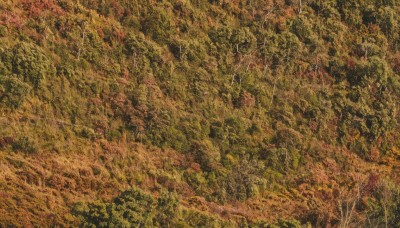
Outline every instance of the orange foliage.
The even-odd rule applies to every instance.
[[[57,5],[54,0],[20,0],[20,4],[21,4],[23,9],[29,13],[27,14],[31,17],[40,17],[43,13],[43,12],[47,10],[53,13],[52,15],[57,16],[64,15],[64,10]]]

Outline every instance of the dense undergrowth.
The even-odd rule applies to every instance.
[[[353,227],[400,226],[400,191],[399,184],[400,152],[398,103],[400,99],[400,9],[395,0],[269,0],[208,0],[111,0],[99,1],[77,0],[4,0],[0,4],[0,225],[74,225],[107,227],[111,226],[216,227],[276,227],[327,226]]]

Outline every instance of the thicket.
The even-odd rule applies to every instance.
[[[333,191],[337,179],[322,187],[312,183],[315,174],[309,170],[310,164],[322,163],[329,157],[344,170],[350,165],[336,151],[349,151],[364,161],[383,165],[399,159],[395,152],[400,146],[397,130],[399,126],[398,105],[400,95],[399,10],[395,1],[330,0],[326,1],[207,1],[203,0],[183,1],[170,0],[156,1],[30,1],[26,0],[0,3],[0,43],[0,110],[10,116],[26,115],[0,130],[2,135],[17,139],[6,149],[32,157],[45,151],[69,154],[105,141],[109,143],[139,143],[179,152],[185,162],[174,168],[177,179],[186,183],[195,194],[217,203],[234,203],[265,197],[266,192],[275,192],[307,182],[314,189],[328,188]],[[166,200],[166,208],[179,207],[174,200],[161,197],[156,199],[136,189],[120,196],[110,203],[81,204],[75,212],[84,219],[86,226],[123,226],[129,224],[163,225],[156,223],[177,224],[183,217],[176,218],[158,206],[160,200]],[[356,208],[381,219],[380,206],[372,200],[365,208]],[[204,216],[205,226],[217,221]],[[395,209],[389,209],[391,217],[395,216]],[[13,7],[19,8],[16,12],[11,12]]]
[[[82,220],[81,227],[135,227],[139,226],[144,227],[238,227],[302,227],[300,222],[295,220],[281,220],[275,224],[269,224],[265,222],[250,222],[243,220],[238,223],[234,221],[220,219],[209,214],[186,208],[181,205],[176,197],[173,193],[163,192],[160,196],[156,198],[149,194],[135,188],[122,193],[110,203],[98,201],[91,203],[76,203],[73,208],[73,214],[80,217]]]
[[[138,189],[134,189],[123,192],[111,203],[94,202],[89,204],[82,203],[74,205],[73,213],[83,218],[82,227],[107,227],[114,226],[119,227],[123,226],[128,227],[134,227],[138,226],[149,227],[159,226],[168,227],[178,222],[179,214],[177,210],[178,204],[178,200],[171,194],[165,194],[156,199]]]

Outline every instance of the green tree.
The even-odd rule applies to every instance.
[[[12,76],[8,77],[0,77],[0,102],[13,109],[20,107],[27,97],[28,96],[31,89],[31,86],[26,83],[22,81],[16,76]]]
[[[55,75],[55,68],[51,60],[44,52],[41,48],[31,43],[21,42],[11,49],[12,55],[11,59],[12,63],[12,72],[17,75],[25,81],[31,83],[35,89],[38,89],[43,79],[51,77]]]

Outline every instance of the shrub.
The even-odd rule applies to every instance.
[[[162,138],[163,139],[160,143],[165,146],[170,147],[171,147],[176,150],[182,152],[186,151],[190,148],[189,147],[188,141],[185,134],[181,131],[174,127],[167,127],[164,129],[160,129]]]
[[[301,223],[297,220],[288,220],[280,219],[276,225],[281,228],[299,228],[303,227]]]
[[[246,27],[247,28],[241,28],[234,31],[232,37],[231,41],[232,43],[235,47],[235,51],[238,53],[247,53],[255,47],[257,41],[256,38],[250,30],[250,29]]]
[[[85,48],[81,47],[82,51],[82,56],[84,59],[98,67],[99,69],[103,69],[104,65],[101,60],[103,56],[105,51],[103,45],[102,39],[99,35],[97,31],[91,30],[90,29],[87,33],[86,38],[84,41],[84,47]]]
[[[210,130],[210,135],[208,135],[212,138],[219,139],[221,140],[225,138],[225,131],[223,127],[223,123],[219,121],[214,121],[216,122],[211,123]]]
[[[225,48],[231,47],[231,38],[233,34],[233,33],[232,29],[226,26],[222,27],[221,27],[210,30],[210,31],[208,34],[209,37],[217,46]]]
[[[141,35],[137,36],[131,33],[126,37],[125,42],[125,52],[126,54],[131,56],[134,54],[139,55],[146,54],[148,50],[147,46],[145,42],[145,38],[142,33]]]
[[[153,71],[154,74],[162,62],[162,50],[153,43],[147,42],[143,34],[136,35],[131,33],[127,35],[127,36],[124,42],[124,53],[130,58],[132,63],[131,70],[133,72],[137,72],[138,74],[142,74],[148,71],[154,70]]]
[[[394,38],[391,36],[395,35],[396,32],[398,32],[398,22],[396,19],[396,15],[397,17],[395,10],[392,9],[394,8],[388,7],[384,7],[380,9],[377,16],[378,18],[378,23],[382,31],[389,37]]]
[[[168,13],[168,9],[161,9],[153,8],[146,18],[144,20],[142,27],[142,31],[146,34],[151,36],[155,41],[159,42],[164,43],[171,37],[174,32],[175,25],[172,19],[173,17],[172,15]]]
[[[81,219],[81,226],[84,227],[233,227],[233,223],[224,221],[204,213],[188,209],[181,210],[179,202],[174,194],[162,192],[159,198],[156,199],[150,195],[138,189],[135,188],[124,192],[111,203],[106,203],[99,201],[91,203],[78,203],[73,206],[72,211],[73,215]]]
[[[48,76],[53,76],[55,73],[55,69],[53,65],[51,60],[46,56],[41,48],[31,43],[21,42],[15,46],[12,50],[12,72],[16,74],[20,77],[26,82],[30,82],[36,90],[39,87],[43,79]]]
[[[25,153],[32,154],[38,152],[38,148],[35,142],[34,142],[29,138],[25,136],[22,137],[16,140],[12,143],[12,148],[14,152],[20,151]]]
[[[292,32],[297,35],[297,36],[300,40],[308,45],[314,46],[317,45],[318,41],[317,40],[318,38],[314,33],[312,29],[312,26],[306,18],[302,17],[298,17],[293,21],[291,29]]]
[[[168,227],[170,224],[174,224],[176,221],[181,215],[178,206],[179,208],[179,201],[176,196],[177,195],[164,191],[163,191],[157,201],[156,209],[157,211],[156,220],[157,226],[166,227]]]
[[[300,53],[301,53],[302,45],[300,41],[296,35],[292,33],[288,32],[282,32],[281,34],[277,34],[273,31],[267,31],[262,33],[261,40],[263,43],[260,49],[260,53],[264,60],[269,62],[273,66],[277,66],[282,64],[286,65],[292,64],[294,60],[298,58]]]
[[[21,106],[21,105],[25,100],[27,96],[28,96],[31,89],[31,86],[30,86],[16,77],[14,76],[10,76],[12,77],[8,77],[0,78],[0,102],[13,109],[15,109]]]
[[[97,136],[96,132],[91,128],[85,126],[77,125],[73,127],[73,130],[78,136],[89,139],[95,139]]]
[[[337,3],[339,11],[344,21],[353,26],[358,27],[362,24],[362,16],[360,10],[360,5],[359,1],[354,0],[348,1],[350,0],[338,0]]]
[[[209,38],[220,48],[224,49],[228,49],[232,48],[237,53],[247,53],[255,47],[257,40],[253,33],[252,33],[248,27],[237,29],[234,30],[226,26],[213,29],[208,33]]]
[[[224,123],[225,125],[225,131],[228,132],[228,139],[231,144],[233,144],[241,142],[244,138],[245,130],[246,128],[243,122],[240,118],[235,117],[232,117],[225,119]]]
[[[57,67],[57,74],[60,75],[67,77],[68,79],[72,79],[75,75],[76,74],[74,66],[73,66],[70,64],[64,64]]]
[[[183,210],[183,214],[182,218],[181,227],[204,227],[202,228],[211,227],[235,227],[233,222],[229,221],[225,221],[209,215],[203,212],[198,211],[194,210]]]
[[[392,182],[388,180],[381,179],[368,190],[372,190],[373,198],[368,198],[367,204],[366,206],[368,207],[366,213],[368,220],[366,226],[385,227],[398,227],[400,224],[400,195],[399,186]],[[371,180],[367,183],[370,184]]]
[[[122,227],[138,226],[140,225],[149,226],[153,217],[152,213],[154,200],[151,196],[146,194],[141,191],[136,189],[132,189],[124,192],[111,203],[105,203],[98,201],[88,204],[82,203],[78,203],[74,205],[72,212],[75,216],[80,217],[82,222],[82,227],[111,227],[109,226]]]
[[[203,142],[194,142],[191,147],[190,152],[193,157],[195,161],[201,165],[202,170],[207,171],[212,171],[216,167],[220,160],[220,155],[219,151],[215,148],[213,146],[211,142],[207,141]]]
[[[253,161],[242,159],[235,165],[233,165],[230,171],[217,171],[209,174],[207,178],[209,181],[209,185],[213,192],[211,195],[206,195],[207,199],[212,200],[217,202],[242,201],[256,195],[258,191],[258,182],[255,173],[256,169],[259,168]]]
[[[146,224],[151,224],[154,216],[154,212],[153,214],[155,199],[151,196],[138,189],[132,189],[124,192],[114,200],[113,207],[118,211],[124,211],[124,217],[126,221],[133,225]]]
[[[6,27],[2,25],[0,25],[0,37],[5,37],[6,36],[8,32],[7,27]]]

